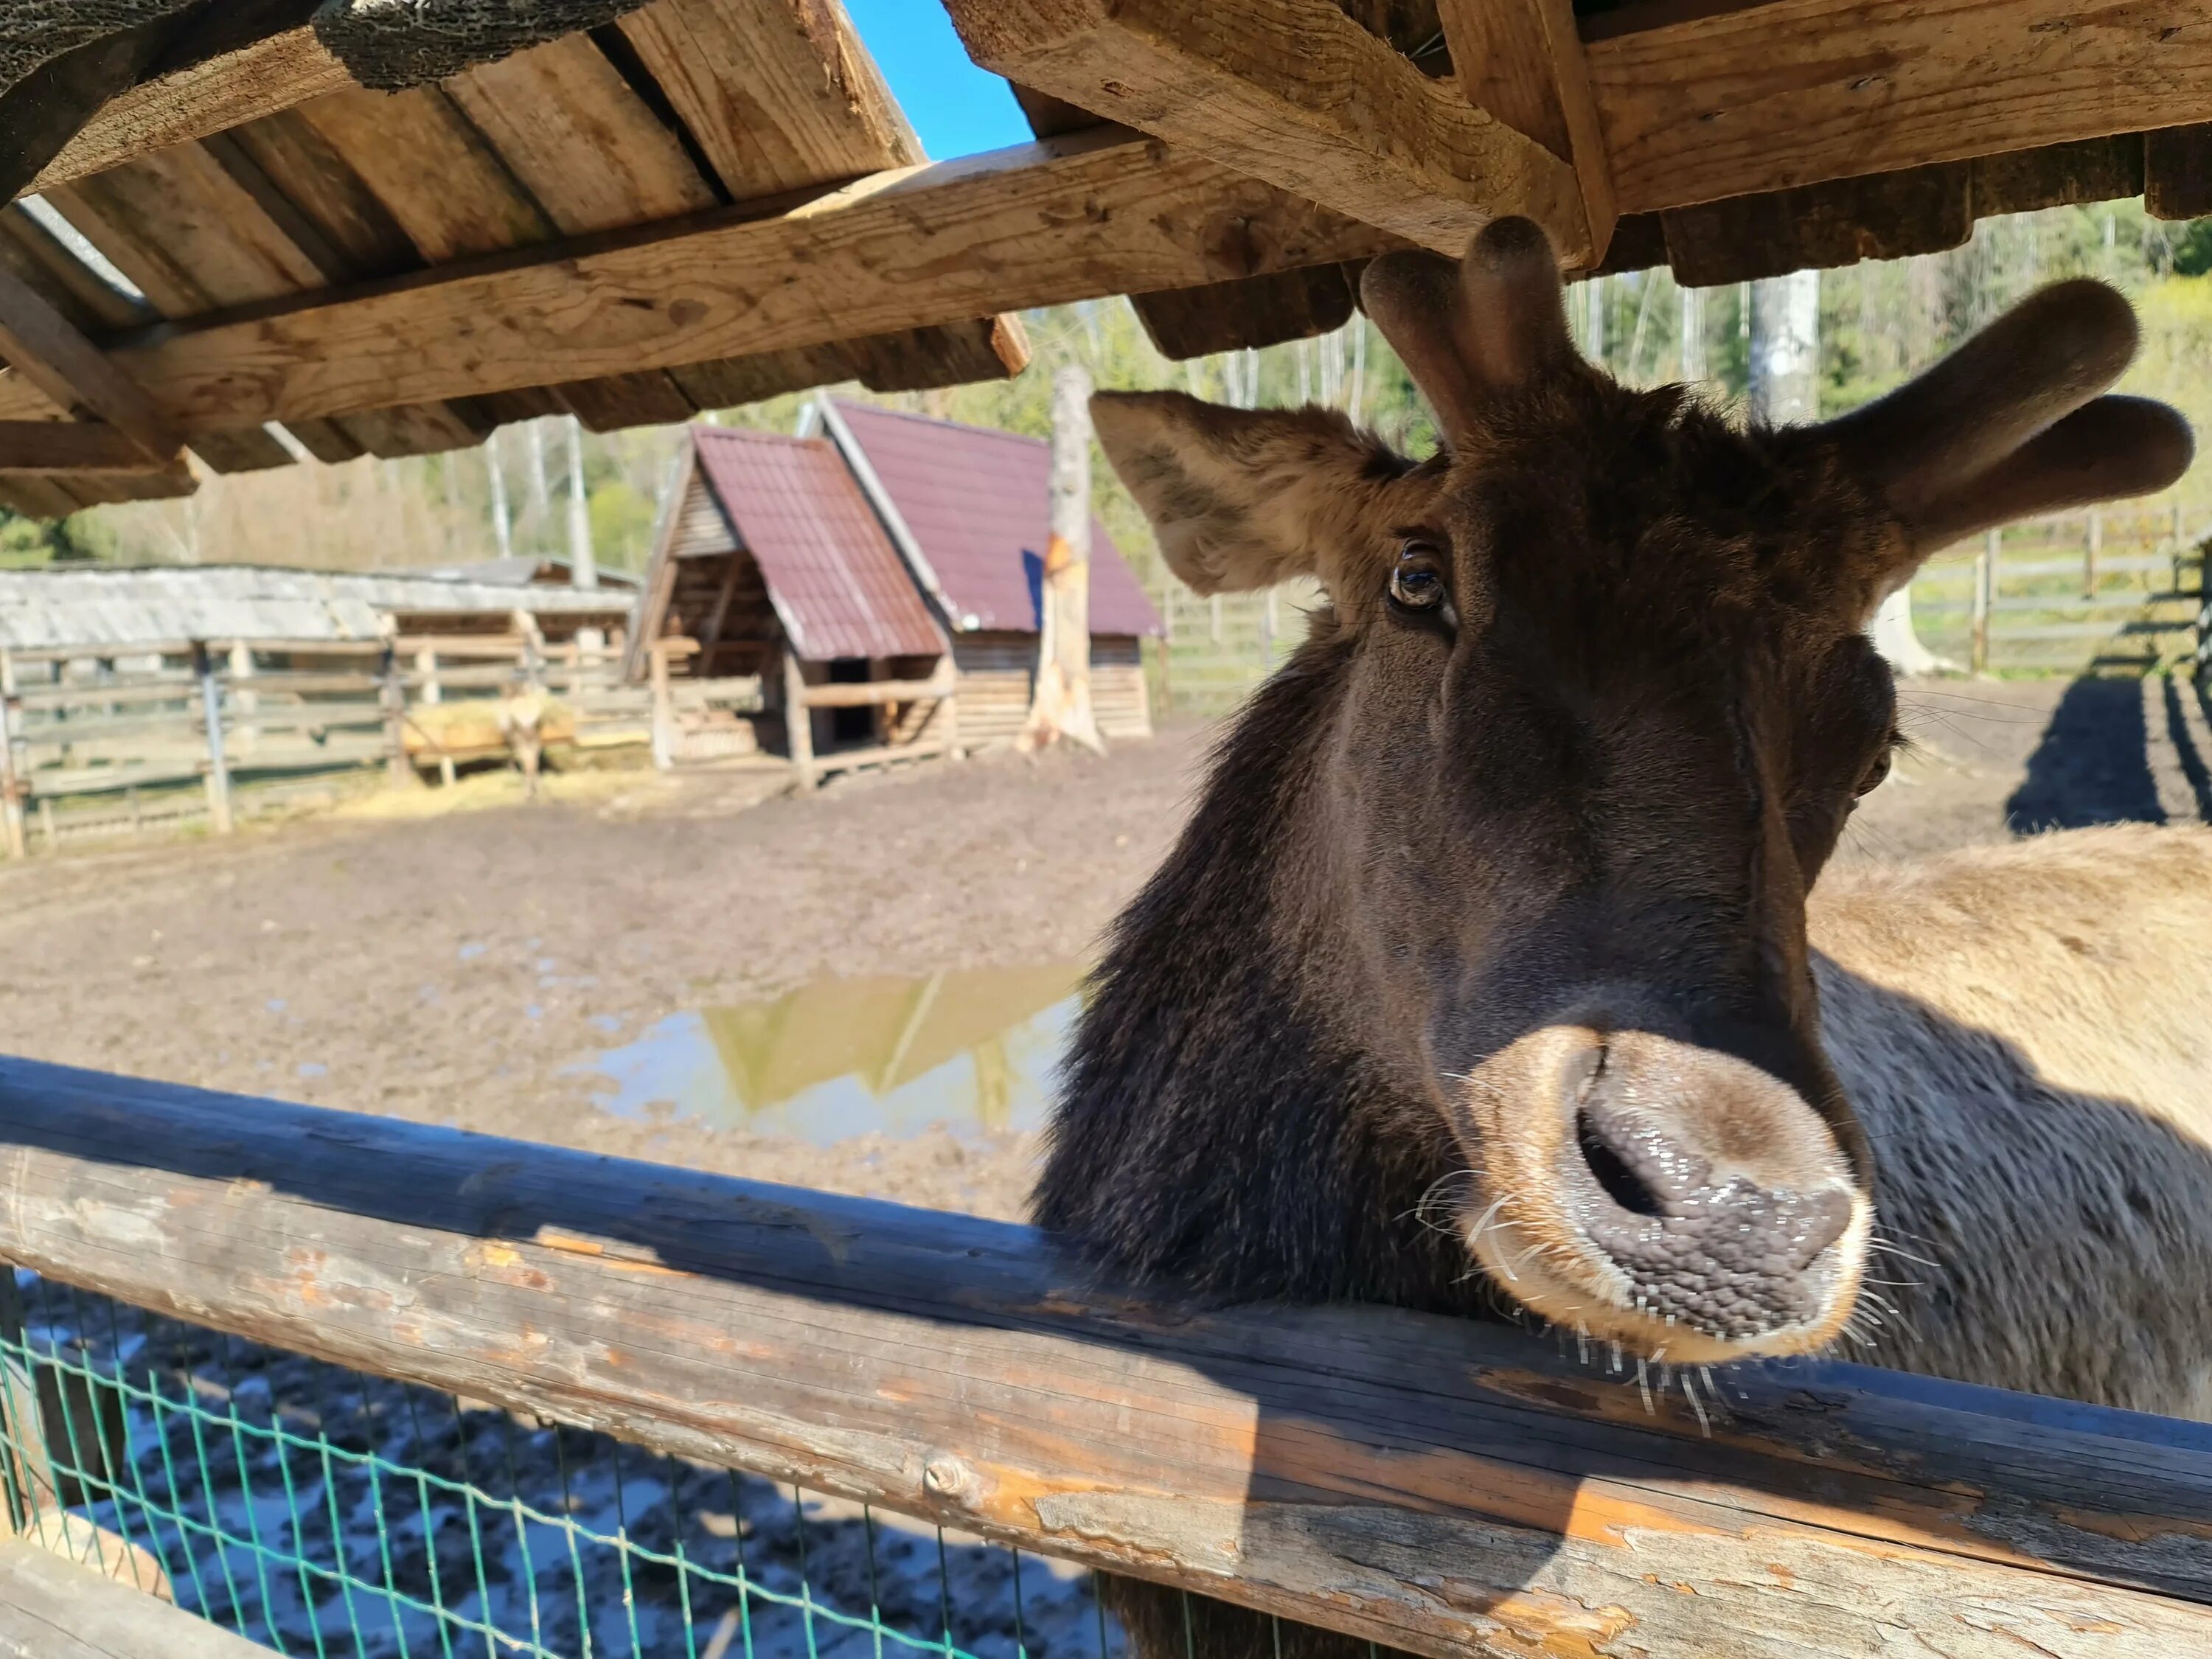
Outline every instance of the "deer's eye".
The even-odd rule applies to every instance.
[[[1448,595],[1441,565],[1441,556],[1435,547],[1425,542],[1409,541],[1402,545],[1390,577],[1389,596],[1396,605],[1411,611],[1435,611],[1443,605]]]
[[[1871,793],[1887,779],[1892,769],[1892,750],[1886,745],[1875,757],[1855,787],[1855,795],[1863,797]]]

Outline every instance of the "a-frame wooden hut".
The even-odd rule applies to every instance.
[[[826,397],[811,406],[806,423],[835,442],[952,643],[965,744],[971,748],[1014,740],[1026,720],[1038,659],[1042,557],[1049,529],[1050,447],[1043,440]],[[1103,525],[1094,519],[1091,528],[1090,609],[1092,701],[1100,732],[1109,739],[1149,738],[1152,729],[1140,641],[1162,633],[1162,620]]]
[[[628,665],[633,678],[650,674],[655,690],[656,749],[662,760],[781,758],[809,784],[817,773],[945,752],[957,741],[949,644],[839,454],[828,441],[699,426],[690,430],[679,479],[650,565]]]

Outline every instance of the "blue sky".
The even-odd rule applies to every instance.
[[[947,160],[1030,141],[1030,133],[1006,82],[975,66],[966,54],[939,0],[846,0],[847,10],[932,159]]]

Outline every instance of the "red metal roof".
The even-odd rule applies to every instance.
[[[804,440],[743,429],[694,427],[701,467],[747,550],[759,564],[773,601],[800,656],[807,660],[942,654],[948,644],[902,561],[834,445],[823,439]]]
[[[928,565],[958,628],[1033,632],[1038,629],[1037,581],[1048,530],[1050,450],[1046,441],[839,400],[835,406]],[[1158,635],[1160,618],[1103,526],[1093,519],[1090,620],[1094,635]]]

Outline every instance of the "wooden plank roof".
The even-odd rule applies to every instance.
[[[42,203],[0,209],[1,500],[33,513],[191,488],[177,446],[222,470],[471,445],[501,422],[565,410],[604,430],[846,379],[893,391],[1017,372],[1027,357],[1016,311],[1127,293],[1164,350],[1179,356],[1319,332],[1349,316],[1358,263],[1406,240],[1454,252],[1491,216],[1534,214],[1579,270],[1666,264],[1695,284],[1955,246],[1987,214],[2141,193],[2165,217],[2212,212],[2212,42],[2194,0],[2148,0],[2097,12],[2052,0],[943,0],[975,59],[1015,81],[1039,142],[983,156],[928,163],[836,0],[570,0],[556,10],[595,26],[387,94],[358,85],[331,19],[355,0],[235,0],[163,15],[45,63],[0,95],[0,174]],[[117,428],[58,441],[21,425],[73,416]],[[420,16],[449,23],[497,0],[421,0]],[[73,333],[121,373],[88,380]]]

